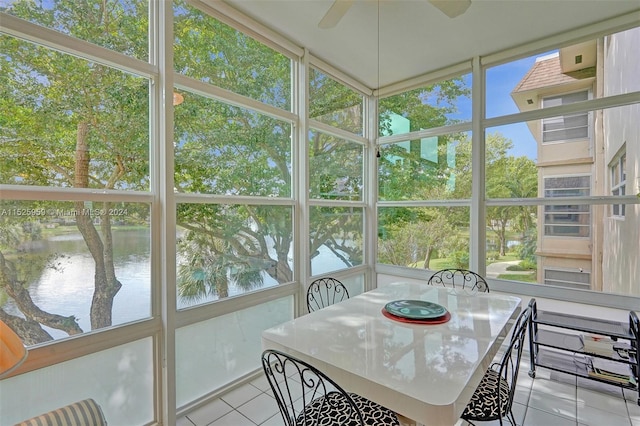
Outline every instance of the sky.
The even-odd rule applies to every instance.
[[[487,70],[486,77],[486,117],[491,118],[520,112],[510,94],[516,86],[533,65],[537,57],[547,55],[545,53],[494,67]],[[510,125],[487,129],[489,133],[499,132],[512,141],[514,146],[510,154],[516,156],[525,156],[533,160],[537,160],[537,144],[526,123],[518,123]],[[469,98],[463,98],[457,103],[458,113],[449,116],[449,118],[467,121],[471,119],[471,102]],[[471,73],[463,77],[468,86],[471,87]]]
[[[535,63],[536,58],[548,55],[550,51],[490,68],[486,71],[486,118],[492,118],[521,112],[510,95],[513,90]],[[525,156],[535,161],[537,160],[537,143],[525,122],[486,129],[490,133],[499,132],[514,143],[509,155],[517,156]],[[471,97],[462,97],[457,100],[455,107],[459,110],[454,114],[448,114],[447,118],[465,121],[471,121]],[[471,87],[471,73],[462,77],[468,87]],[[426,101],[432,105],[437,106],[436,98]]]
[[[516,113],[520,112],[510,94],[523,77],[535,62],[535,58],[542,55],[534,56],[494,67],[487,70],[486,75],[486,117],[489,118]],[[498,131],[508,138],[512,140],[514,147],[510,153],[515,156],[526,156],[532,160],[537,160],[537,144],[525,122],[510,125],[487,129],[488,133]]]

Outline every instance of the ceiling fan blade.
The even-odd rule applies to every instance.
[[[430,3],[441,11],[449,17],[452,18],[456,17],[464,13],[469,8],[471,4],[471,0],[429,0]]]
[[[324,16],[319,22],[318,27],[322,29],[334,28],[337,24],[352,5],[355,0],[335,0]]]

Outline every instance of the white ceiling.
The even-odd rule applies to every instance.
[[[466,13],[455,18],[448,17],[426,0],[356,0],[337,25],[330,29],[321,29],[316,26],[332,4],[334,0],[223,0],[229,5],[287,38],[370,88],[382,87],[468,60],[476,55],[483,56],[572,29],[635,11],[640,24],[640,0],[474,0]]]

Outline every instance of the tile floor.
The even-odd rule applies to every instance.
[[[520,369],[513,411],[518,426],[640,426],[640,408],[637,404],[638,393],[606,385],[539,368],[535,380],[528,377],[528,359]],[[189,413],[178,420],[177,426],[282,426],[283,422],[265,376],[260,377],[222,396],[218,399]],[[478,425],[498,425],[498,421]],[[459,426],[467,423],[460,421]]]

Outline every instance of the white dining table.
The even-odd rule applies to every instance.
[[[398,282],[389,284],[268,329],[262,333],[262,349],[277,349],[304,360],[322,371],[348,391],[357,393],[423,425],[455,425],[521,310],[521,299],[513,296],[488,293],[471,295],[457,290],[420,284]],[[451,316],[447,322],[439,324],[417,324],[401,322],[383,315],[382,310],[388,302],[407,299],[433,302],[445,307]]]

